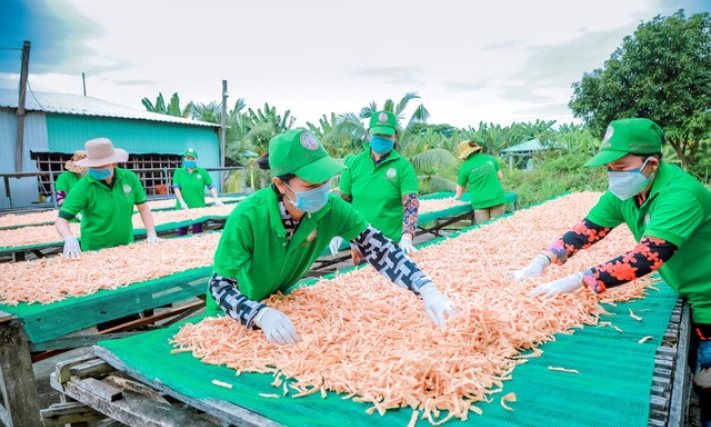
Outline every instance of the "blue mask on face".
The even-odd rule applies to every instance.
[[[380,154],[385,154],[389,152],[393,149],[394,145],[394,140],[386,137],[378,136],[370,136],[370,147],[375,153]]]
[[[195,168],[197,164],[196,160],[183,160],[183,165],[187,168]]]
[[[93,177],[98,180],[105,180],[111,176],[112,170],[111,168],[107,168],[99,169],[89,168],[89,172],[88,170],[89,175]]]
[[[285,183],[284,184],[295,193],[296,199],[295,201],[290,198],[287,193],[287,196],[296,209],[306,212],[311,213],[317,212],[327,204],[330,190],[330,180],[321,186],[311,190],[299,192],[295,190]]]

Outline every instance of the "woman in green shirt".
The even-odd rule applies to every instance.
[[[223,202],[219,200],[216,189],[209,174],[205,169],[197,167],[198,152],[190,148],[183,154],[183,168],[176,169],[173,176],[173,189],[177,199],[175,209],[179,210],[184,209],[199,208],[206,207],[204,189],[206,187],[210,190],[215,206],[223,206]],[[197,223],[192,225],[193,234],[203,233],[202,223]],[[187,234],[188,226],[179,227],[177,233],[179,237]]]
[[[481,153],[482,148],[474,141],[465,141],[458,145],[459,158],[465,160],[459,171],[455,198],[459,200],[468,184],[471,197],[471,201],[476,223],[481,223],[504,213],[505,194],[501,183],[502,175],[498,161],[492,156]]]
[[[397,123],[395,115],[388,111],[379,111],[372,114],[368,133],[369,143],[364,152],[350,158],[345,162],[348,169],[342,172],[339,189],[342,198],[353,205],[373,226],[382,231],[385,236],[399,244],[406,254],[416,251],[413,242],[417,225],[419,204],[418,193],[418,181],[413,166],[394,149],[397,138]],[[352,245],[351,251],[354,264],[359,265],[366,261],[357,247]],[[339,237],[330,244],[331,252],[335,256],[342,241]]]
[[[281,344],[295,344],[299,339],[297,332],[288,315],[265,305],[262,301],[275,292],[284,291],[301,279],[333,238],[340,236],[356,245],[366,258],[378,271],[395,284],[411,291],[423,299],[426,314],[438,326],[445,327],[445,316],[457,313],[453,304],[438,291],[431,279],[420,270],[404,253],[400,247],[369,224],[357,210],[330,191],[330,180],[344,169],[343,165],[329,157],[320,141],[306,129],[294,129],[276,136],[269,143],[269,166],[273,175],[271,187],[260,190],[238,204],[226,222],[215,256],[215,269],[208,286],[210,295],[228,315],[248,328],[260,327],[269,341]]]
[[[66,197],[69,192],[83,176],[87,174],[88,168],[78,166],[74,163],[87,157],[85,150],[78,150],[73,153],[72,158],[65,163],[65,171],[59,175],[56,181],[55,186],[57,204],[61,207]]]

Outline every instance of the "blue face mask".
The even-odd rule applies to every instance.
[[[393,149],[394,145],[394,140],[386,137],[378,136],[370,136],[370,147],[375,153],[380,154],[385,154],[389,152]]]
[[[290,198],[287,193],[287,196],[296,209],[306,212],[311,213],[317,212],[327,204],[330,190],[330,180],[321,186],[311,190],[299,192],[295,190],[285,183],[284,184],[295,193],[296,197],[295,201]]]
[[[187,168],[195,168],[197,164],[197,161],[195,160],[183,160],[183,165]]]
[[[609,191],[623,201],[631,198],[643,191],[654,177],[654,173],[650,174],[650,177],[645,177],[641,172],[646,165],[649,159],[647,158],[640,169],[624,171],[608,171],[609,179]]]
[[[112,172],[112,168],[105,168],[99,169],[89,168],[88,172],[90,176],[91,176],[98,180],[105,180],[110,177]]]

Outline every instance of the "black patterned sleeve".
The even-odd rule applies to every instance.
[[[402,234],[410,233],[414,236],[416,231],[418,220],[419,199],[417,194],[408,194],[402,197],[402,201],[404,210]]]
[[[209,289],[213,298],[225,313],[248,328],[252,328],[252,321],[260,309],[267,307],[263,302],[251,300],[239,292],[236,279],[225,278],[214,273],[209,282]]]
[[[563,264],[580,250],[589,248],[595,243],[603,239],[612,229],[600,226],[585,218],[581,222],[576,225],[550,246],[547,250],[555,254],[555,259],[550,260],[559,265]]]
[[[416,264],[406,256],[400,247],[391,240],[386,237],[378,230],[369,225],[362,233],[351,242],[356,244],[369,263],[385,277],[397,285],[404,288],[412,290],[415,294],[419,295],[419,291],[422,286],[433,282],[430,278],[418,268]]]

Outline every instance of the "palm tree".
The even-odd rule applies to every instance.
[[[321,140],[324,146],[331,156],[335,158],[341,158],[350,153],[354,154],[362,150],[362,139],[354,137],[350,131],[345,130],[345,127],[339,126],[337,115],[332,112],[328,118],[325,114],[319,119],[318,125],[306,122],[307,128]]]
[[[142,99],[142,103],[148,111],[155,112],[160,114],[173,116],[186,118],[190,117],[193,106],[192,102],[188,103],[185,108],[181,110],[179,97],[176,91],[171,98],[170,104],[166,105],[162,93],[159,94],[154,105],[147,97]]]

